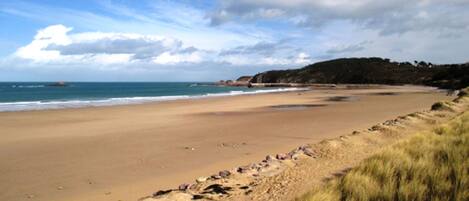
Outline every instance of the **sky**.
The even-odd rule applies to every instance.
[[[0,81],[214,81],[224,79],[234,79],[242,75],[250,75],[267,70],[278,69],[298,68],[315,62],[344,57],[382,57],[397,61],[407,61],[422,60],[434,63],[463,63],[469,61],[469,0],[265,0],[227,0],[221,1],[199,0],[72,0],[68,1],[50,0],[0,0]]]

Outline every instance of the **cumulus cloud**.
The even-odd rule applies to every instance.
[[[83,64],[104,65],[113,64],[112,67],[116,68],[116,65],[127,66],[133,64],[140,66],[147,66],[152,64],[156,67],[163,65],[180,65],[185,63],[200,64],[204,62],[215,63],[222,63],[226,65],[277,65],[302,64],[309,61],[309,57],[300,49],[289,45],[287,40],[283,40],[276,42],[260,42],[250,45],[245,45],[219,50],[205,50],[192,46],[185,45],[182,41],[173,38],[151,35],[134,34],[130,33],[94,32],[90,32],[72,33],[73,28],[62,25],[53,25],[39,30],[31,43],[25,46],[20,48],[14,53],[14,57],[25,60],[29,60],[35,63],[64,64]]]
[[[71,43],[71,41],[67,35],[67,33],[72,29],[61,25],[53,25],[55,26],[50,26],[44,29],[39,30],[34,39],[31,43],[25,46],[18,49],[14,54],[16,56],[20,58],[29,59],[36,61],[45,61],[53,59],[58,59],[60,56],[60,52],[53,50],[43,50],[50,45],[66,45]]]
[[[159,64],[172,64],[186,62],[202,62],[202,56],[205,52],[196,48],[191,46],[187,47],[179,40],[172,38],[151,35],[147,35],[123,33],[110,33],[94,32],[70,33],[73,28],[62,25],[53,25],[39,30],[31,43],[18,49],[14,54],[15,58],[28,59],[34,62],[65,63],[86,63],[109,64],[124,64],[141,61]]]

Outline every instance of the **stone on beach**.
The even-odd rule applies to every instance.
[[[268,161],[273,161],[276,159],[271,155],[267,155],[265,161],[270,162]]]
[[[249,171],[251,169],[250,166],[240,166],[242,167],[238,167],[237,172],[241,173],[245,173]]]
[[[219,175],[212,175],[211,178],[216,180],[219,179],[223,178]]]
[[[288,156],[285,154],[277,154],[276,157],[276,159],[280,160],[284,160],[288,159]]]
[[[190,184],[184,183],[180,185],[179,185],[178,189],[182,191],[183,191],[187,190],[190,186]]]
[[[223,178],[227,177],[231,175],[231,172],[227,170],[224,170],[219,172],[219,176],[221,176]]]
[[[200,177],[196,179],[197,184],[198,183],[202,183],[206,181],[207,181],[207,177]]]

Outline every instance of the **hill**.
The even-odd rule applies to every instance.
[[[299,69],[279,70],[269,71],[257,74],[251,79],[251,83],[290,83],[351,84],[387,84],[391,85],[406,84],[427,85],[450,89],[458,89],[469,85],[469,64],[454,64],[434,65],[430,63],[422,62],[415,62],[415,64],[408,62],[393,62],[388,59],[378,58],[344,58],[315,63]]]

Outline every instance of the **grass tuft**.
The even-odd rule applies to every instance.
[[[443,201],[460,200],[469,200],[469,113],[451,121],[449,124],[436,128],[433,132],[418,134],[410,139],[399,143],[363,161],[344,176],[331,181],[323,187],[316,189],[297,199],[297,201],[323,201],[327,200],[348,201],[381,201],[408,200],[416,201],[439,200]]]

